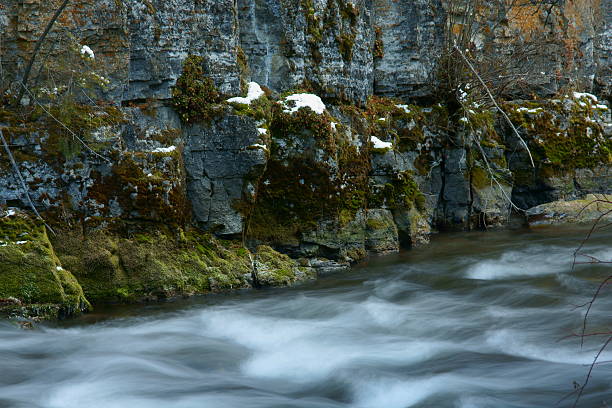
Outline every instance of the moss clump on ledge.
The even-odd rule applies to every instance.
[[[256,268],[255,272],[257,281],[256,284],[260,286],[287,286],[297,282],[316,278],[315,272],[310,268],[299,266],[297,263],[286,255],[279,253],[268,246],[262,245],[257,248],[255,262]]]
[[[128,302],[161,299],[182,295],[236,289],[248,287],[251,270],[248,254],[239,244],[232,242],[221,242],[208,235],[197,230],[172,232],[148,228],[135,234],[120,234],[109,231],[91,231],[84,236],[78,233],[65,232],[54,244],[59,257],[65,265],[73,271],[91,302]]]
[[[88,298],[94,303],[124,303],[164,299],[179,296],[229,291],[257,286],[282,286],[309,278],[298,267],[295,261],[271,249],[252,255],[239,241],[218,239],[197,229],[170,231],[159,226],[144,229],[137,233],[119,233],[108,230],[92,231],[86,234],[66,232],[53,242],[59,257],[65,266],[73,271]],[[250,260],[254,257],[260,260],[262,270],[267,271],[267,277],[256,284],[253,278],[253,266]]]
[[[580,100],[573,99],[540,101],[506,104],[511,120],[526,133],[530,148],[536,162],[542,165],[543,170],[553,173],[583,168],[593,168],[599,165],[608,165],[612,163],[612,139],[606,138],[601,122],[597,119],[599,114],[594,102],[587,98]]]
[[[387,183],[382,186],[373,186],[369,199],[370,208],[410,209],[414,208],[420,211],[425,211],[425,197],[421,192],[418,185],[414,179],[410,171],[398,173],[396,178],[389,183]]]
[[[203,57],[199,56],[191,55],[184,61],[183,72],[179,78],[173,91],[172,105],[178,113],[183,121],[187,123],[202,122],[208,122],[218,114],[220,110],[219,104],[222,102],[221,95],[212,80],[204,75],[203,64]]]
[[[68,317],[90,309],[90,305],[85,297],[81,287],[71,272],[63,267],[56,256],[47,236],[44,226],[41,221],[35,220],[23,213],[18,212],[14,214],[0,217],[0,315],[28,317],[44,319]]]
[[[271,157],[258,184],[256,201],[248,215],[247,237],[266,243],[280,246],[297,244],[302,234],[316,229],[321,221],[334,221],[340,224],[353,218],[358,210],[366,207],[367,183],[370,169],[369,152],[367,148],[358,149],[339,125],[327,112],[318,115],[309,108],[303,107],[293,113],[285,112],[280,105],[275,105],[270,128],[271,138]]]

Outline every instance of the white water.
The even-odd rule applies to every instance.
[[[580,328],[583,310],[571,306],[587,301],[598,280],[611,270],[605,267],[580,267],[570,273],[571,253],[580,235],[558,232],[462,234],[441,236],[430,247],[396,256],[374,259],[351,272],[323,278],[318,283],[289,289],[212,296],[169,304],[118,308],[66,324],[40,327],[33,331],[22,331],[6,323],[0,325],[0,407],[93,408],[355,407],[390,408],[419,407],[495,408],[512,407],[552,407],[572,389],[572,381],[581,383],[602,339],[591,338],[581,351],[577,339],[559,340]],[[612,404],[612,363],[597,366],[579,407],[600,407]],[[593,329],[602,329],[611,325],[612,295],[608,292],[593,308]],[[610,234],[591,241],[590,251],[604,257],[610,253]],[[557,406],[571,406],[573,399],[566,399]],[[612,360],[612,353],[607,352],[600,361]]]

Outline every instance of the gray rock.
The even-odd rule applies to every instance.
[[[250,147],[255,144],[261,144],[255,121],[245,116],[227,114],[208,125],[192,125],[185,129],[183,135],[185,144],[183,155],[187,177],[187,194],[192,204],[194,218],[203,227],[224,235],[238,234],[242,232],[243,224],[243,216],[236,208],[249,184],[249,180],[253,180],[262,174],[267,158],[266,150]]]

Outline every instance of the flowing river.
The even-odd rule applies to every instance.
[[[585,232],[566,229],[546,229],[531,231],[443,234],[433,238],[431,246],[390,256],[373,258],[347,272],[322,277],[319,281],[291,288],[242,292],[226,295],[207,296],[159,304],[108,308],[72,321],[37,326],[34,330],[22,330],[9,323],[0,321],[0,408],[192,408],[371,407],[376,408],[443,407],[571,407],[576,395],[562,399],[574,390],[574,381],[582,385],[594,356],[606,337],[589,337],[581,349],[579,338],[564,338],[580,330],[585,309],[574,307],[588,301],[599,283],[612,269],[609,265],[582,265],[571,271],[572,253]],[[612,406],[612,346],[602,354],[578,406],[590,408]],[[595,303],[586,329],[590,331],[608,331],[612,325],[612,294],[608,288]],[[588,253],[612,260],[612,232],[606,232],[588,242]]]

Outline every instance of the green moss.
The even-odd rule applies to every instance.
[[[115,106],[91,106],[80,103],[71,98],[67,98],[58,103],[43,107],[37,105],[31,108],[20,108],[19,113],[6,109],[0,111],[0,118],[10,126],[4,128],[4,134],[10,141],[20,136],[25,136],[42,146],[42,152],[32,152],[22,148],[14,153],[18,161],[36,161],[42,158],[46,159],[51,165],[61,166],[63,161],[72,159],[83,153],[88,153],[89,149],[99,153],[110,148],[116,139],[116,133],[112,130],[126,121],[123,113]]]
[[[382,59],[384,56],[385,51],[384,50],[384,43],[383,38],[382,31],[381,27],[377,26],[374,29],[375,35],[375,39],[373,49],[373,57],[376,59]]]
[[[185,177],[181,151],[177,149],[166,153],[123,153],[114,161],[110,173],[101,173],[93,172],[92,177],[95,181],[88,191],[87,199],[100,203],[105,204],[116,200],[123,211],[118,217],[125,219],[132,219],[137,217],[141,220],[164,222],[170,225],[179,226],[185,225],[190,220],[190,205],[187,199],[185,187]],[[106,218],[111,217],[111,207],[106,205],[98,210],[100,215]]]
[[[488,174],[486,170],[479,167],[475,167],[471,169],[471,179],[470,179],[472,186],[478,189],[482,189],[491,186],[491,179]]]
[[[12,298],[18,300],[19,306],[11,305],[5,310],[2,306],[4,302],[0,302],[0,314],[15,314],[23,316],[43,318],[54,318],[74,315],[89,309],[90,305],[84,295],[81,287],[73,275],[61,265],[55,254],[47,236],[44,225],[40,222],[20,213],[12,216],[0,218],[0,299]]]
[[[360,13],[359,9],[352,3],[344,0],[336,0],[340,11],[340,15],[342,19],[348,20],[351,27],[355,27]]]
[[[415,151],[425,140],[424,129],[428,127],[445,128],[448,114],[445,108],[437,105],[426,111],[422,107],[415,105],[407,105],[400,100],[396,99],[373,96],[368,101],[365,114],[369,124],[369,133],[383,140],[391,140],[399,151]],[[444,126],[440,126],[443,122]]]
[[[274,103],[269,99],[267,95],[264,95],[256,100],[252,101],[250,105],[244,104],[235,103],[231,103],[235,110],[235,114],[248,116],[253,118],[264,123],[264,127],[269,124],[273,116],[273,111]]]
[[[292,114],[284,112],[276,106],[270,128],[272,139],[272,153],[264,174],[259,181],[256,201],[246,212],[244,207],[240,209],[248,218],[248,236],[267,243],[282,245],[297,243],[302,233],[315,229],[320,221],[329,220],[338,222],[342,219],[353,218],[358,210],[365,207],[367,196],[368,174],[370,170],[369,154],[367,149],[358,150],[337,125],[336,130],[331,127],[332,117],[327,113],[319,115],[305,107]]]
[[[203,57],[199,56],[191,55],[184,61],[183,72],[179,78],[173,91],[172,105],[178,113],[183,121],[187,123],[202,122],[207,122],[219,114],[220,110],[221,96],[212,80],[204,75],[203,64]]]
[[[354,42],[355,44],[355,34],[351,33],[343,33],[336,37],[340,53],[345,61],[352,61]]]
[[[69,233],[61,240],[53,243],[61,260],[72,269],[88,297],[94,302],[121,302],[163,298],[184,294],[229,290],[250,286],[245,277],[250,274],[250,261],[247,252],[234,242],[226,248],[210,235],[196,230],[190,230],[176,236],[160,230],[153,230],[130,237],[108,231],[91,232],[84,237],[76,233]]]
[[[286,113],[278,103],[273,106],[273,118],[270,125],[270,130],[273,138],[280,139],[284,139],[288,135],[297,135],[303,138],[313,138],[322,147],[331,149],[335,149],[335,138],[331,123],[331,117],[326,113],[320,115],[307,108],[300,108],[296,113]]]
[[[297,262],[293,260],[286,255],[279,253],[268,246],[262,245],[257,247],[256,253],[257,271],[257,283],[262,286],[286,286],[295,283],[296,281],[314,277],[311,271],[298,266]]]
[[[240,72],[240,76],[241,88],[243,91],[247,91],[247,82],[250,75],[250,70],[249,66],[248,59],[241,46],[236,47],[237,62]]]
[[[566,171],[581,168],[592,168],[598,165],[612,163],[612,140],[605,137],[602,126],[594,120],[594,108],[589,104],[582,105],[572,102],[570,110],[561,103],[556,103],[552,101],[543,102],[527,102],[520,105],[512,104],[507,105],[511,120],[525,132],[532,153],[539,167],[546,168],[553,172]],[[538,110],[531,112],[525,111],[525,109]]]
[[[106,230],[91,231],[84,236],[76,232],[67,232],[53,242],[57,253],[63,264],[72,270],[86,294],[94,303],[111,302],[123,303],[172,297],[179,295],[225,291],[249,287],[252,272],[251,253],[238,241],[217,239],[211,235],[196,229],[173,232],[152,228],[132,236]],[[260,270],[268,274],[258,284],[278,286],[288,284],[307,278],[301,274],[296,262],[270,248],[259,248],[256,256],[261,265]]]
[[[382,186],[373,186],[369,198],[369,208],[408,209],[415,208],[420,211],[425,210],[425,199],[412,175],[411,171],[407,171],[398,174],[393,181]]]

